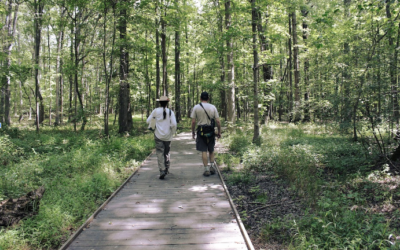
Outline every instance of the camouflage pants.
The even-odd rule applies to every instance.
[[[158,161],[158,166],[160,171],[164,171],[167,168],[169,168],[170,162],[170,149],[171,141],[165,141],[159,140],[155,135],[156,153]]]

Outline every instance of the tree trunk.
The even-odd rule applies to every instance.
[[[179,28],[178,26],[175,32],[175,114],[177,122],[179,123],[181,119],[180,98],[181,93],[180,92],[181,81],[180,76],[181,76],[180,69],[180,33]]]
[[[126,36],[127,26],[127,2],[128,1],[124,0],[120,3],[123,5],[120,11],[119,29],[120,35],[120,79],[119,102],[119,133],[123,133],[128,132],[132,129],[133,124],[132,117],[132,113],[130,99],[130,87],[128,82],[129,64],[129,56],[127,46]]]
[[[218,55],[219,53],[220,73],[220,86],[221,84],[220,91],[220,104],[221,102],[220,109],[220,116],[227,120],[227,116],[226,107],[227,107],[226,102],[225,80],[225,73],[224,52],[224,43],[222,42],[219,46]],[[215,0],[215,5],[218,10],[218,29],[220,37],[217,39],[221,39],[223,35],[223,16],[221,12],[219,0]]]
[[[164,19],[164,18],[166,15],[166,11],[165,9],[163,15],[161,18],[161,41],[162,61],[162,77],[163,75],[162,82],[163,96],[167,96],[168,95],[167,76],[167,54],[166,41],[166,23]]]
[[[35,92],[36,114],[36,131],[39,132],[39,125],[43,120],[44,111],[43,100],[40,89],[39,80],[39,62],[41,37],[42,21],[42,17],[44,4],[42,0],[34,0],[35,15],[34,22],[34,29],[35,33],[34,44],[34,48],[35,58],[34,56],[35,64],[34,70],[35,84]]]
[[[309,108],[309,88],[308,90],[309,82],[309,71],[308,73],[309,67],[309,60],[307,56],[304,59],[304,84],[305,88],[304,93],[304,117],[303,121],[306,122],[310,122],[311,118],[310,119]],[[308,33],[308,25],[306,19],[309,12],[307,8],[303,7],[301,11],[303,18],[303,25],[302,23],[303,31],[303,40],[306,45],[307,45]],[[308,54],[308,49],[305,49],[306,55]]]
[[[289,105],[288,109],[289,115],[289,122],[292,122],[293,114],[293,92],[292,73],[292,37],[289,35],[288,43],[288,47],[289,55],[287,68],[288,68],[289,89],[288,94],[288,99]],[[291,34],[292,34],[292,15],[293,14],[289,13],[289,34]]]
[[[234,74],[233,51],[233,44],[230,32],[231,24],[231,10],[232,12],[231,4],[231,0],[225,0],[225,23],[227,35],[226,41],[227,47],[227,58],[228,70],[227,79],[228,83],[227,94],[227,120],[232,123],[234,123],[236,118],[235,101],[235,87]]]
[[[159,99],[160,97],[160,57],[160,47],[159,36],[160,38],[159,29],[159,22],[157,18],[157,16],[155,20],[156,30],[156,99]],[[158,6],[156,9],[156,14],[158,17]],[[157,2],[158,4],[158,1]]]
[[[258,71],[259,67],[258,62],[257,39],[257,25],[259,21],[258,18],[257,8],[255,2],[257,0],[251,0],[252,12],[252,16],[253,50],[253,88],[254,116],[254,128],[253,143],[259,143],[260,139],[259,122],[259,118],[258,97]]]
[[[343,104],[344,102],[343,108],[341,111],[342,121],[345,123],[350,123],[352,118],[352,113],[350,89],[350,76],[349,72],[348,67],[344,67],[342,75],[343,77],[343,87],[344,91]],[[344,16],[348,18],[350,15],[349,9],[350,9],[351,0],[344,0],[345,11]],[[347,55],[350,53],[350,46],[348,42],[346,40],[343,45],[343,51],[344,55]],[[344,60],[348,60],[345,56]]]
[[[84,107],[83,103],[82,96],[79,89],[78,72],[80,58],[79,60],[79,53],[81,42],[81,38],[80,36],[81,30],[77,23],[77,17],[75,17],[74,22],[75,31],[74,34],[74,54],[75,58],[74,61],[75,65],[74,76],[74,81],[76,97],[78,98],[80,106],[80,113],[79,118],[83,118],[82,119],[81,131],[85,129],[86,122],[86,119],[84,111]],[[77,112],[76,110],[75,115],[75,125],[76,127]],[[75,100],[75,104],[76,102],[78,100]],[[77,109],[77,107],[74,108]]]
[[[50,47],[50,27],[48,26],[47,34],[48,50],[48,72],[49,74],[51,69],[51,64],[50,60],[51,56]],[[52,114],[52,96],[50,95],[49,98],[49,126],[51,126]],[[50,74],[49,75],[49,91],[50,93],[52,92],[51,85],[51,81]]]
[[[69,81],[69,101],[68,120],[68,122],[74,122],[73,119],[76,119],[72,117],[72,109],[73,83],[73,74],[71,73],[70,72],[68,77]],[[73,25],[70,25],[70,62],[72,65],[74,56],[73,53]]]
[[[270,98],[267,98],[271,95],[272,89],[272,87],[268,82],[273,79],[273,71],[272,66],[267,64],[263,64],[262,66],[263,72],[262,77],[263,75],[264,86],[263,90],[264,94],[263,111],[263,117],[261,122],[265,124],[269,123],[268,122],[269,116],[270,102]],[[266,18],[265,23],[266,25],[265,30],[262,24],[262,19],[261,12],[257,10],[257,27],[258,33],[261,43],[261,44],[260,48],[261,52],[268,50],[270,46],[269,45],[267,41],[266,37],[264,33],[268,25],[268,18],[269,16],[267,12],[265,16]]]
[[[296,13],[295,9],[292,13],[292,25],[293,45],[293,65],[294,75],[295,95],[295,113],[294,122],[297,122],[301,120],[300,105],[300,74],[299,61],[298,57],[299,55],[299,51],[297,39],[297,24]]]
[[[390,68],[389,70],[390,74],[391,90],[391,94],[393,111],[393,119],[396,123],[396,125],[399,125],[399,107],[398,98],[397,75],[397,64],[398,48],[398,44],[399,42],[397,38],[397,45],[395,48],[394,43],[394,39],[392,35],[394,34],[394,26],[391,19],[392,17],[390,6],[391,1],[390,0],[386,0],[386,14],[388,19],[391,24],[390,31],[389,29],[388,36],[389,49],[391,52],[391,54],[393,56],[389,56],[390,64]]]
[[[11,53],[14,42],[14,37],[16,29],[18,14],[19,4],[17,3],[15,7],[14,13],[14,17],[12,20],[12,5],[13,1],[9,0],[7,8],[8,8],[6,17],[5,26],[5,30],[7,35],[4,50],[5,60],[4,64],[5,72],[3,83],[4,91],[4,121],[7,125],[11,125],[11,116],[10,112],[11,104],[11,79],[9,70],[11,65]]]

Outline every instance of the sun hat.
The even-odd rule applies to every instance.
[[[160,99],[155,100],[158,101],[165,101],[169,102],[170,101],[168,97],[166,96],[161,96]]]

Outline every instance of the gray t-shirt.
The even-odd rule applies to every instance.
[[[202,103],[203,109],[199,104],[195,105],[192,111],[191,116],[192,119],[196,119],[197,123],[197,125],[210,125],[211,123],[210,119],[209,120],[204,110],[205,109],[210,118],[218,119],[219,119],[218,111],[214,105],[207,103]]]

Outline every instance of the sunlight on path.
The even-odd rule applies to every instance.
[[[195,143],[188,132],[177,136],[172,143],[171,150],[171,163],[170,172],[163,181],[158,179],[159,174],[156,155],[152,154],[139,170],[93,221],[87,229],[81,233],[73,243],[69,246],[68,250],[89,250],[93,249],[106,250],[116,249],[123,250],[127,249],[160,250],[176,249],[191,250],[234,250],[247,249],[246,245],[218,175],[204,177],[200,153],[195,150]]]

